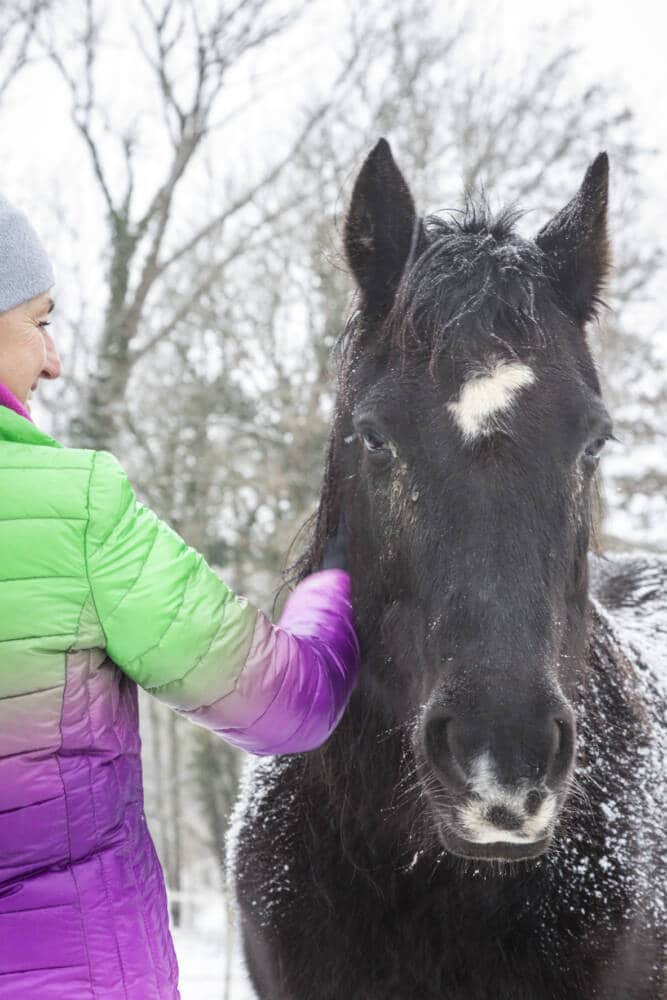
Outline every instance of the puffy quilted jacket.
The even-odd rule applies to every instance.
[[[309,577],[291,594],[279,627],[226,587],[197,553],[137,500],[119,464],[107,453],[62,448],[16,412],[0,404],[0,997],[4,1000],[170,1000],[178,996],[176,963],[170,938],[163,878],[144,818],[135,682],[192,720],[255,753],[284,753],[310,749],[323,741],[339,720],[355,679],[359,655],[351,620],[347,574],[331,569]]]

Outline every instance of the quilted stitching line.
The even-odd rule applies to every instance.
[[[46,521],[55,520],[64,522],[75,521],[86,521],[85,517],[76,516],[54,515],[37,515],[25,514],[19,516],[0,518],[0,523],[11,523],[19,521]]]
[[[189,574],[184,586],[180,602],[172,618],[155,643],[150,647],[128,661],[128,665],[146,656],[154,650],[159,648],[167,634],[177,621],[184,605],[186,597],[197,568],[196,566]],[[146,688],[146,690],[152,691],[156,691],[173,682],[166,682],[166,684],[153,688]],[[209,649],[215,637],[215,632],[208,647]],[[185,676],[191,671],[187,671]]]
[[[183,710],[186,716],[205,710],[211,709],[216,705],[237,693],[239,685],[247,672],[252,661],[251,655],[255,644],[257,630],[260,616],[263,612],[257,611],[255,622],[246,653],[241,667],[234,680],[233,686],[226,694],[215,697],[213,701],[191,710]],[[275,700],[278,696],[286,679],[288,671],[284,671],[281,680],[279,689],[273,696],[269,705],[254,721],[247,726],[255,725],[264,715],[268,711]],[[269,622],[272,628],[280,628],[280,626],[274,626]]]
[[[43,465],[37,466],[27,466],[22,464],[14,465],[0,464],[0,472],[5,471],[35,471],[52,473],[56,472],[73,471],[81,471],[85,472],[89,466],[88,460],[85,464],[74,466],[63,466],[59,464],[55,464],[52,466]]]
[[[174,684],[179,684],[194,671],[195,671],[208,654],[215,640],[224,628],[225,611],[226,607],[224,604],[222,614],[219,626],[215,629],[205,649],[197,658],[191,667],[181,676],[163,684],[151,687],[145,689],[151,693],[157,693]],[[171,622],[159,640],[152,649],[158,648],[164,637],[175,622],[182,607],[185,599],[185,594],[193,573],[188,580],[188,584],[184,590],[184,596],[177,614]]]
[[[96,603],[88,564],[88,533],[90,526],[90,499],[94,472],[98,453],[95,452],[92,460],[88,486],[86,507],[88,516],[86,528],[84,534],[84,559],[86,570],[86,576],[96,615],[104,636],[105,644],[108,645],[108,637]],[[159,531],[159,522],[156,518],[154,535],[150,547],[135,579],[108,615],[107,620],[112,617],[139,580],[152,553]],[[106,542],[128,508],[129,503],[121,513],[110,531],[98,547],[98,552]]]
[[[93,825],[95,833],[95,849],[93,853],[98,864],[104,889],[109,917],[112,928],[114,942],[125,996],[129,998],[125,973],[110,894],[104,862],[100,848],[100,838],[92,779],[92,768],[90,757],[86,756],[90,802]],[[94,745],[90,707],[90,689],[89,685],[90,661],[90,652],[87,659],[84,684],[86,697],[86,718],[88,725],[89,745]]]
[[[136,504],[136,499],[126,479],[126,484],[129,496],[127,503],[119,510],[114,518],[113,518],[111,527],[107,533],[102,539],[99,544],[97,550],[101,549],[108,541],[113,532],[133,504]]]
[[[81,607],[77,621],[76,631],[70,649],[74,650],[76,647],[80,632],[83,615],[86,605],[91,597],[90,592],[87,592]],[[84,542],[84,564],[85,562],[85,540]]]
[[[284,668],[282,674],[278,688],[275,692],[269,703],[259,715],[245,726],[243,727],[243,731],[247,732],[259,723],[269,712],[279,697],[287,681],[290,671]],[[240,682],[244,674],[250,669],[251,660],[249,651],[241,671],[236,680],[233,690],[217,701],[222,701],[226,698],[235,693]],[[302,720],[300,720],[297,730],[301,724]],[[297,641],[298,646],[298,637],[294,637]],[[301,655],[300,645],[299,648],[299,654]]]
[[[104,628],[95,599],[89,572],[88,563],[88,533],[90,525],[90,498],[92,481],[98,452],[94,452],[90,468],[86,497],[86,502],[87,522],[84,531],[84,563],[89,592],[97,619],[103,634],[106,646],[108,642]]]
[[[144,887],[140,885],[135,866],[136,856],[130,861],[129,872],[133,881],[141,920],[144,930],[147,948],[150,954],[152,973],[156,990],[159,992],[158,970],[159,964],[154,941],[148,926],[145,907],[146,899]],[[115,757],[113,763],[114,774],[117,785],[121,786],[116,772],[117,760]],[[144,836],[150,840],[150,832],[145,824],[144,829]],[[143,803],[133,799],[132,805],[137,804],[142,804],[141,812],[143,816]]]
[[[58,970],[73,969],[80,969],[82,965],[78,964],[62,964],[58,966]],[[30,971],[32,972],[47,971],[52,971],[53,966],[49,965],[50,966],[40,966],[32,967]],[[3,977],[17,974],[13,972],[0,972],[0,977]]]
[[[42,634],[38,635],[19,636],[6,639],[0,639],[0,643],[24,642],[29,641],[42,641],[48,639],[54,639],[67,637],[72,635],[71,631],[64,633],[57,633],[46,636]]]
[[[60,779],[65,807],[66,828],[68,847],[68,866],[74,885],[77,897],[79,914],[81,922],[88,969],[89,978],[91,985],[91,994],[94,998],[92,968],[87,931],[83,915],[84,911],[79,887],[72,859],[72,850],[70,824],[70,816],[66,785],[63,777],[60,753],[55,753],[55,759]],[[68,687],[67,654],[64,659],[65,673],[60,721],[60,752],[63,748],[64,736],[64,727],[63,720],[67,688]]]
[[[156,988],[159,993],[159,985],[157,973],[158,963],[152,937],[147,924],[145,908],[145,895],[137,877],[134,862],[136,857],[132,857],[129,869],[135,888],[136,897],[139,902],[139,909],[152,964],[152,970]],[[121,796],[122,783],[118,775],[118,757],[124,754],[129,754],[121,742],[115,724],[112,728],[118,754],[111,759],[112,771],[117,790],[117,796]],[[139,766],[139,800],[133,799],[129,802],[130,807],[135,804],[141,805],[143,815],[143,785],[141,773],[141,765],[135,763],[135,767]],[[116,671],[114,675],[114,683],[119,684],[120,668],[116,666]],[[118,711],[122,711],[123,696],[121,695]],[[138,727],[138,713],[135,717],[134,725]],[[150,841],[150,834],[146,826],[145,834]],[[106,659],[103,663],[112,661]],[[140,748],[138,752],[140,762]],[[134,686],[134,682],[129,682]]]
[[[13,699],[39,694],[47,693],[60,688],[61,684],[57,684],[41,689],[33,689],[26,691],[22,691],[17,694],[8,694],[2,696],[2,701],[9,701]]]
[[[37,581],[52,580],[57,579],[62,581],[79,580],[80,576],[67,576],[59,574],[53,574],[55,575],[43,576],[33,576],[17,578],[12,578],[4,577],[0,580],[0,584],[9,583],[14,583],[18,582],[23,583],[32,583]]]
[[[107,622],[115,614],[141,578],[155,546],[159,532],[159,522],[156,522],[156,525],[149,549],[140,567],[137,575],[128,588],[114,607],[107,616]]]

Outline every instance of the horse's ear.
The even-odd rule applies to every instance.
[[[607,225],[608,187],[609,163],[607,153],[601,152],[588,169],[578,194],[538,234],[536,242],[546,255],[550,271],[563,305],[580,325],[594,317],[601,291],[610,267],[610,252]]]
[[[356,180],[345,226],[345,248],[347,259],[365,299],[365,308],[377,315],[383,315],[390,309],[400,277],[409,254],[417,220],[413,200],[407,184],[395,162],[388,142],[381,138],[365,161]]]

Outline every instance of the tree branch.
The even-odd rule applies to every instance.
[[[0,25],[0,51],[8,50],[11,46],[14,34],[18,28],[19,38],[15,45],[15,49],[5,72],[0,78],[0,102],[20,71],[26,67],[30,61],[28,54],[31,41],[35,33],[38,22],[51,5],[54,0],[31,0],[26,5],[18,5],[7,20]]]
[[[311,115],[306,125],[290,148],[287,154],[272,167],[255,185],[248,189],[226,208],[207,223],[159,265],[158,271],[160,275],[189,253],[208,236],[223,226],[232,217],[249,204],[267,187],[276,181],[284,169],[292,160],[299,148],[319,121],[325,116],[331,105],[327,102]]]
[[[72,106],[71,117],[89,152],[94,174],[106,203],[111,218],[115,217],[117,212],[103,165],[100,151],[92,133],[91,117],[95,106],[93,77],[95,61],[95,44],[97,37],[97,26],[94,19],[94,0],[85,0],[86,25],[83,37],[85,70],[84,75],[86,90],[82,101],[80,81],[71,74],[56,48],[50,41],[44,43],[46,51],[67,84],[72,94]]]

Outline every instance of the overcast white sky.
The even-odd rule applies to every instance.
[[[667,17],[656,0],[588,0],[577,5],[570,0],[431,0],[433,15],[446,28],[461,8],[473,10],[475,58],[483,60],[522,60],[527,50],[539,43],[535,29],[542,26],[545,46],[567,43],[580,50],[573,87],[610,82],[634,113],[642,140],[657,151],[646,163],[646,200],[640,225],[662,240],[667,209],[665,158],[667,151],[667,62],[665,56]],[[59,301],[67,298],[68,281],[52,206],[61,204],[64,221],[75,212],[82,253],[96,260],[102,233],[104,206],[91,185],[76,180],[89,174],[84,146],[71,126],[66,88],[54,69],[47,64],[18,78],[3,112],[4,148],[12,148],[3,165],[0,190],[26,209],[56,258]],[[288,113],[303,102],[303,79],[312,79],[325,92],[335,64],[334,55],[348,4],[314,0],[288,42],[262,52],[260,63],[251,61],[246,77],[233,82],[240,101],[252,94],[253,76],[259,69],[263,79],[257,82],[266,103],[266,74],[278,68],[282,86],[274,89],[274,104],[247,108],[237,121],[237,137],[223,139],[214,151],[213,171],[224,161],[223,175],[237,162],[243,171],[245,162],[259,148],[258,137],[279,149],[293,129]],[[110,104],[121,102],[121,121],[137,113],[143,81],[124,71],[122,46],[116,43],[107,50],[105,79]],[[149,164],[162,177],[163,159],[151,138],[150,119],[143,118],[141,135],[145,146],[140,180],[149,180]],[[123,38],[130,0],[107,6],[113,42]],[[88,290],[103,277],[88,270]],[[591,140],[591,158],[599,151]],[[119,163],[118,182],[125,180]],[[207,203],[202,210],[215,210]],[[68,26],[56,23],[55,30]]]
[[[612,84],[634,114],[643,142],[657,151],[646,163],[646,202],[641,213],[641,227],[652,230],[650,237],[663,239],[667,209],[665,159],[667,152],[667,61],[665,57],[667,18],[656,0],[591,0],[577,4],[567,0],[478,0],[433,0],[431,5],[435,18],[446,27],[463,7],[474,11],[476,59],[496,60],[500,51],[504,60],[521,59],[536,42],[535,28],[542,26],[545,45],[568,43],[581,51],[576,70],[582,79],[571,81],[576,88],[599,82]],[[95,259],[102,230],[104,207],[90,184],[77,184],[77,177],[89,174],[85,151],[70,122],[66,88],[52,67],[46,65],[19,78],[2,113],[5,136],[12,136],[12,151],[3,164],[0,190],[26,209],[54,254],[60,277],[59,299],[66,298],[68,282],[55,233],[52,204],[62,203],[62,215],[76,211],[77,229],[85,231],[80,244]],[[346,4],[315,0],[287,46],[282,44],[262,53],[261,74],[278,66],[283,87],[276,89],[275,108],[249,108],[238,118],[239,139],[222,141],[213,157],[228,166],[254,154],[258,134],[279,149],[282,133],[292,132],[287,112],[302,103],[304,74],[325,89],[333,67],[340,29],[346,18]],[[122,107],[135,114],[143,82],[122,71],[122,49],[117,45],[107,53],[110,104],[124,93]],[[109,7],[113,39],[122,37],[130,0]],[[163,164],[160,152],[152,143],[146,131],[142,175],[148,178],[147,164],[152,164],[161,177]],[[234,82],[241,100],[252,85],[252,64],[247,78]],[[667,283],[667,271],[656,285],[658,299]],[[89,272],[89,285],[102,276]],[[599,151],[591,141],[591,158]]]
[[[646,141],[656,146],[662,155],[655,158],[651,169],[654,180],[662,195],[662,204],[667,205],[664,157],[667,152],[667,63],[665,52],[665,40],[667,36],[667,12],[662,4],[653,0],[592,0],[587,4],[575,4],[554,0],[548,4],[526,0],[510,0],[503,5],[504,21],[501,30],[509,47],[516,43],[512,41],[513,32],[521,33],[528,22],[539,22],[545,15],[539,9],[548,10],[549,21],[557,22],[567,11],[575,11],[571,41],[584,52],[582,64],[590,75],[615,80],[637,118]]]
[[[650,165],[651,186],[662,211],[667,212],[667,187],[663,162],[667,151],[667,61],[665,57],[667,17],[657,0],[592,0],[574,5],[570,0],[502,0],[477,0],[472,6],[484,29],[478,33],[479,55],[495,59],[499,48],[508,55],[523,53],[530,42],[531,31],[538,25],[550,26],[561,41],[567,41],[583,51],[579,66],[583,82],[614,81],[637,118],[644,141],[660,150]],[[71,164],[75,153],[67,117],[66,94],[51,70],[45,70],[43,76],[31,75],[29,91],[26,78],[13,89],[10,108],[2,111],[16,127],[9,130],[19,138],[20,148],[3,170],[2,190],[33,202],[40,201],[39,179],[48,163]],[[322,78],[331,50],[335,47],[337,23],[342,21],[345,4],[333,5],[316,0],[297,40],[299,71],[310,62],[313,72]],[[445,24],[462,0],[433,0],[434,15]],[[114,74],[116,88],[129,85],[122,72]],[[124,4],[109,9],[122,16]],[[264,122],[264,128],[279,127],[279,122]]]

